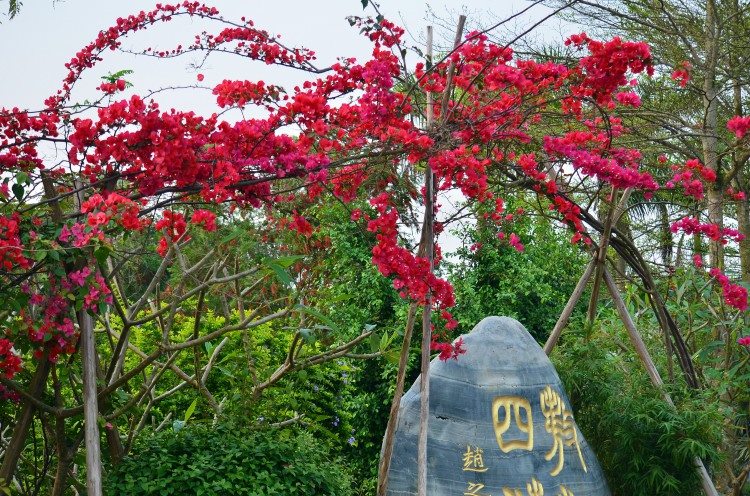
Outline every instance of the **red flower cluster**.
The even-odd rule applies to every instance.
[[[582,83],[574,88],[574,92],[580,97],[591,96],[598,104],[610,106],[614,92],[620,87],[629,83],[629,74],[638,74],[645,71],[650,75],[654,74],[650,50],[647,44],[640,42],[627,42],[617,37],[607,42],[603,42],[591,39],[584,33],[570,37],[564,44],[573,45],[579,48],[587,47],[591,55],[581,58],[579,65],[580,71],[583,77]]]
[[[155,229],[164,233],[157,246],[157,251],[162,257],[165,256],[169,248],[169,244],[167,241],[167,236],[171,243],[177,243],[181,241],[186,241],[190,238],[185,235],[187,226],[184,216],[182,213],[171,210],[164,210],[162,219],[155,224]]]
[[[606,133],[593,133],[589,131],[571,131],[560,137],[544,136],[544,150],[551,158],[569,160],[573,166],[587,176],[594,177],[611,184],[617,188],[637,188],[648,192],[658,189],[658,185],[650,174],[638,171],[641,154],[636,150],[620,148],[613,148],[609,146],[609,138]]]
[[[134,201],[117,193],[107,193],[106,198],[101,194],[95,194],[81,204],[81,213],[87,213],[87,224],[93,228],[103,227],[113,220],[118,224],[128,230],[140,231],[151,223],[149,218],[139,218],[140,209],[140,205]]]
[[[398,212],[389,205],[390,200],[387,194],[383,193],[370,201],[380,216],[368,222],[368,231],[376,233],[377,243],[372,250],[373,262],[385,277],[394,276],[393,286],[400,292],[401,296],[422,304],[426,303],[428,294],[433,305],[440,309],[452,307],[455,303],[452,285],[445,280],[439,278],[432,273],[429,262],[426,258],[414,256],[410,251],[398,245],[398,229],[397,225],[399,218]]]
[[[688,61],[684,61],[680,63],[679,67],[674,70],[671,75],[671,78],[679,83],[680,87],[685,88],[690,80],[690,74],[689,72],[692,67]]]
[[[213,212],[203,209],[199,209],[194,211],[192,215],[190,220],[192,224],[199,225],[205,230],[209,232],[217,230],[216,221],[216,216]]]
[[[122,79],[119,79],[114,82],[109,82],[103,83],[97,88],[106,94],[113,94],[119,91],[124,91],[126,87],[126,81]]]
[[[670,228],[673,233],[680,231],[690,235],[697,234],[705,235],[715,241],[719,241],[723,244],[727,244],[728,240],[740,241],[745,238],[738,230],[731,228],[723,228],[711,223],[701,223],[698,218],[686,217],[673,223]]]
[[[747,133],[750,128],[750,117],[734,116],[727,122],[727,126],[728,130],[734,132],[737,138],[742,139]]]
[[[712,268],[710,271],[710,275],[718,281],[722,288],[723,297],[727,304],[739,310],[744,311],[748,309],[748,298],[747,289],[737,284],[733,284],[726,275],[724,275],[718,268]]]
[[[3,338],[0,338],[0,375],[7,379],[12,379],[15,374],[21,370],[22,360],[13,349],[13,343],[7,339]]]
[[[249,103],[257,104],[263,102],[270,102],[277,101],[281,91],[279,87],[271,85],[266,86],[263,80],[256,83],[248,81],[237,81],[225,80],[213,88],[213,93],[216,97],[217,105],[221,107],[236,106],[242,107]]]
[[[616,94],[616,98],[618,102],[622,105],[629,106],[635,108],[641,107],[641,99],[635,92],[630,91],[628,92],[620,92]]]
[[[715,171],[706,167],[696,159],[690,159],[682,167],[677,165],[672,166],[672,170],[674,170],[675,174],[672,179],[665,184],[666,188],[673,189],[676,184],[681,184],[686,194],[698,200],[704,199],[704,186],[702,180],[708,182],[715,182],[717,177]],[[696,177],[696,173],[700,178]]]
[[[16,213],[9,216],[0,216],[0,265],[5,272],[9,272],[16,268],[27,269],[31,268],[31,262],[23,253],[24,248],[20,238],[20,216]]]

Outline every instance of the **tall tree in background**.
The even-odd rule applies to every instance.
[[[640,110],[626,113],[629,130],[651,161],[662,154],[668,159],[663,163],[681,165],[692,159],[699,159],[715,176],[715,180],[708,182],[705,193],[694,194],[693,212],[704,212],[709,223],[723,227],[726,215],[736,219],[745,238],[740,244],[741,275],[744,280],[750,282],[750,228],[748,208],[747,152],[738,147],[738,138],[725,127],[732,117],[743,115],[750,76],[750,46],[747,41],[750,30],[750,6],[738,0],[673,1],[669,0],[606,0],[594,2],[582,0],[566,11],[569,19],[597,32],[644,40],[651,48],[657,75],[638,89],[643,103]],[[710,265],[723,270],[725,256],[722,243],[716,239],[709,239]],[[681,175],[675,182],[675,187],[688,186],[698,175],[692,170],[692,176]],[[549,1],[550,6],[561,2]]]

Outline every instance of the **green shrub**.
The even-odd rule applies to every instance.
[[[703,494],[693,464],[694,457],[699,456],[709,465],[718,460],[718,447],[721,441],[722,418],[720,405],[709,401],[701,392],[689,391],[679,387],[670,388],[677,408],[670,407],[651,384],[641,363],[630,350],[617,349],[614,343],[627,341],[612,324],[605,335],[598,333],[586,339],[582,336],[570,336],[553,354],[554,361],[574,409],[577,424],[596,453],[614,496],[686,496]]]
[[[325,448],[308,433],[290,429],[249,432],[225,426],[210,428],[198,425],[191,425],[177,432],[164,432],[145,438],[124,461],[109,473],[105,485],[107,495],[207,495],[258,496],[277,495],[348,496],[350,492],[350,477],[346,470],[331,457]]]

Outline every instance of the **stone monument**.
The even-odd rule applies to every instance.
[[[430,410],[427,451],[428,463],[428,496],[610,496],[604,476],[594,454],[576,425],[567,396],[553,366],[541,348],[521,324],[514,319],[503,317],[487,317],[462,339],[466,352],[457,359],[444,362],[432,360],[430,371]],[[401,400],[393,454],[389,474],[388,496],[417,495],[417,439],[420,404],[420,388],[418,379]]]

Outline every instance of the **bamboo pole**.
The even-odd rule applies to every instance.
[[[100,435],[98,425],[98,410],[96,372],[97,363],[94,333],[92,318],[84,308],[77,313],[80,327],[81,352],[83,367],[84,407],[84,420],[87,484],[87,492],[89,496],[102,496],[101,452],[100,441]]]
[[[596,257],[590,261],[583,274],[579,280],[576,287],[570,297],[560,316],[544,346],[544,351],[548,356],[558,341],[563,329],[565,328],[572,313],[576,305],[580,299],[593,273],[597,263]]]
[[[429,380],[430,348],[432,339],[431,326],[431,296],[428,292],[425,299],[422,320],[421,366],[420,385],[420,411],[418,433],[417,460],[417,496],[427,496],[426,488],[427,484],[427,443],[429,408]],[[429,263],[429,269],[432,273],[434,260],[434,185],[432,168],[427,163],[425,173],[425,208],[423,232],[425,244],[425,253]],[[434,118],[432,93],[428,91],[426,95],[426,127],[429,131],[432,127]],[[426,56],[431,65],[433,51],[433,26],[427,26],[427,35]]]

